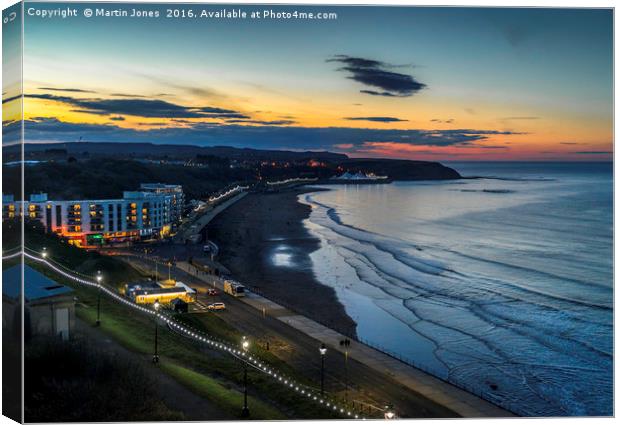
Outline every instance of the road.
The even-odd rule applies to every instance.
[[[293,313],[283,308],[276,309],[270,308],[266,314],[244,301],[225,295],[218,297],[210,297],[204,294],[212,286],[209,282],[213,277],[202,273],[198,279],[177,267],[172,267],[172,277],[199,290],[199,304],[206,304],[216,301],[224,301],[227,307],[226,311],[206,314],[220,314],[226,321],[264,346],[269,342],[270,351],[310,379],[314,381],[318,388],[320,377],[320,357],[318,349],[322,342],[297,329],[288,322]],[[345,366],[345,356],[342,347],[335,349],[333,343],[325,358],[326,382],[326,390],[343,400],[346,395],[349,402],[354,402],[358,406],[362,405],[376,412],[376,408],[383,408],[388,404],[393,405],[399,416],[409,418],[432,417],[459,417],[456,412],[442,404],[434,401],[414,390],[415,386],[402,384],[403,378],[384,369],[369,366],[349,356]],[[478,398],[454,388],[456,395],[446,401],[446,405],[452,404],[469,416],[511,416],[511,414],[480,400],[481,408],[477,410],[455,399],[455,397],[466,399],[470,397],[474,406]],[[144,270],[152,270],[154,262],[134,257],[124,258]],[[439,400],[445,400],[436,388],[432,388]],[[440,389],[442,384],[451,388],[449,384],[439,382]],[[345,392],[346,381],[350,384]],[[414,369],[403,364],[406,369]]]
[[[214,206],[210,205],[202,212],[193,217],[186,223],[184,223],[173,238],[174,242],[182,244],[194,235],[199,233],[210,221],[227,208],[247,195],[247,192],[241,192],[222,202]]]

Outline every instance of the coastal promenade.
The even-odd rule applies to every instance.
[[[185,241],[193,235],[198,233],[212,220],[221,212],[247,195],[247,192],[244,191],[217,205],[209,209],[197,218],[190,224],[185,225],[174,237],[175,242],[180,243],[185,243]]]
[[[351,341],[351,345],[346,348],[349,358],[353,359],[380,373],[386,374],[413,391],[453,411],[460,416],[469,418],[490,417],[511,417],[515,415],[483,399],[398,360],[382,352],[357,341]],[[296,313],[262,296],[249,292],[247,296],[237,299],[253,308],[280,321],[313,338],[326,344],[330,350],[334,350],[344,353],[346,349],[339,344],[346,336],[302,315]],[[210,285],[223,291],[223,280],[217,277],[203,273],[187,262],[178,262],[176,266],[181,270]]]

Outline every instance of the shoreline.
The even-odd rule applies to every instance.
[[[218,215],[207,227],[208,237],[216,242],[219,248],[219,262],[231,271],[233,278],[242,282],[257,292],[306,316],[351,337],[355,337],[357,324],[346,312],[344,306],[338,299],[334,289],[319,282],[314,274],[310,254],[320,248],[320,241],[309,233],[302,222],[310,216],[311,207],[297,201],[298,195],[327,189],[304,187],[272,193],[251,193],[227,209],[226,213]]]

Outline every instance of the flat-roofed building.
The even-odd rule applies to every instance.
[[[174,299],[179,299],[187,303],[192,303],[196,301],[197,294],[196,290],[181,282],[175,282],[173,286],[164,286],[151,281],[147,281],[128,285],[126,287],[126,295],[137,304],[154,304],[156,301],[163,304],[170,304]]]
[[[74,290],[54,281],[27,265],[23,265],[24,335],[25,339],[40,337],[57,337],[64,340],[68,339],[73,331],[75,325],[74,302]],[[15,315],[21,315],[20,302],[20,297],[22,289],[22,266],[19,264],[2,271],[3,319],[3,327],[8,328],[21,321]]]
[[[175,206],[180,198],[168,193],[145,190],[146,191],[124,191],[122,199],[64,200],[48,200],[47,194],[33,194],[23,205],[26,217],[40,221],[47,231],[55,233],[65,238],[73,245],[89,248],[110,244],[137,241],[142,239],[163,238],[170,235],[173,226],[181,217],[182,210]],[[3,195],[3,220],[13,218],[22,213],[19,203],[14,201],[13,197]],[[174,186],[178,189],[182,191],[180,186]]]
[[[146,191],[155,193],[168,195],[172,197],[171,206],[173,214],[181,218],[185,203],[185,196],[181,185],[175,185],[159,183],[143,183],[139,186],[141,191]]]

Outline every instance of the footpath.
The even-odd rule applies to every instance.
[[[514,417],[514,414],[479,397],[390,356],[382,352],[357,341],[351,341],[350,346],[346,347],[349,357],[379,372],[389,375],[408,388],[466,418],[497,417]],[[326,344],[327,347],[344,353],[344,349],[339,343],[347,337],[313,320],[292,311],[283,306],[255,293],[248,292],[246,296],[237,299],[268,315],[274,317],[292,327]],[[187,262],[177,262],[176,267],[213,287],[223,291],[223,280],[215,276],[206,274]]]

